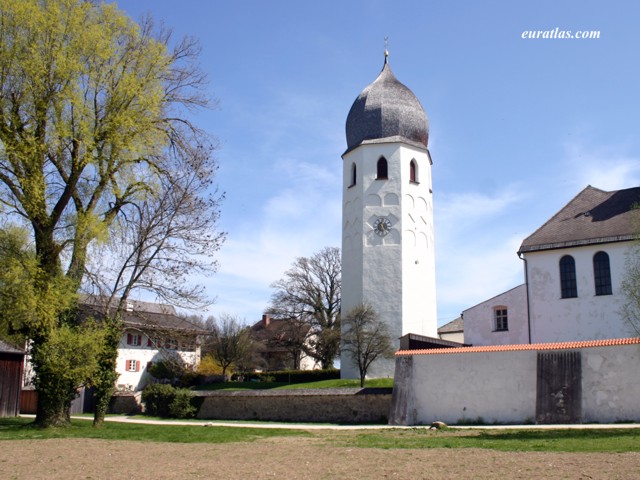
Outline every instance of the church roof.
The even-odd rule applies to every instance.
[[[640,210],[636,210],[635,206],[640,206],[640,187],[607,192],[588,185],[563,208],[531,235],[524,240],[518,253],[571,247],[576,246],[632,240],[640,233]]]
[[[427,148],[429,126],[427,117],[423,108],[419,101],[412,91],[396,79],[392,72],[385,54],[385,62],[382,70],[376,79],[361,92],[354,102],[349,112],[346,123],[347,152],[362,144],[397,141],[405,142],[423,148]]]

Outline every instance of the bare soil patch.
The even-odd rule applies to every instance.
[[[220,479],[367,479],[380,478],[409,479],[458,479],[463,478],[486,479],[506,478],[513,479],[547,478],[554,479],[640,479],[640,453],[569,453],[503,452],[480,449],[386,449],[341,447],[331,446],[320,436],[315,438],[281,437],[245,443],[217,444],[187,444],[81,439],[65,439],[6,441],[0,442],[0,479],[195,479],[199,478]]]

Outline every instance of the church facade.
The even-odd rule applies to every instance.
[[[640,211],[634,207],[640,203],[640,187],[607,192],[588,185],[548,221],[523,241],[518,253],[523,262],[525,277],[524,284],[464,311],[465,343],[476,345],[491,345],[560,342],[636,337],[638,333],[623,315],[625,297],[622,286],[626,273],[629,256],[636,253]]]
[[[435,337],[437,333],[433,210],[431,160],[428,145],[429,125],[424,109],[413,93],[394,77],[385,52],[384,66],[378,77],[360,93],[351,108],[346,121],[347,150],[343,155],[342,279],[342,316],[360,305],[369,305],[388,326],[397,348],[400,336],[411,333]],[[393,377],[396,362],[392,359],[379,359],[371,366],[368,377]],[[348,354],[342,353],[341,370],[343,378],[358,378],[358,370]]]

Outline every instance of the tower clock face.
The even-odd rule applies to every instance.
[[[375,220],[374,225],[373,224],[374,231],[377,235],[382,237],[387,235],[391,228],[391,223],[389,219],[385,217],[380,217]]]

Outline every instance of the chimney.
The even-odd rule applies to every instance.
[[[268,314],[263,314],[262,319],[263,323],[265,328],[269,326],[270,322],[270,315]]]

